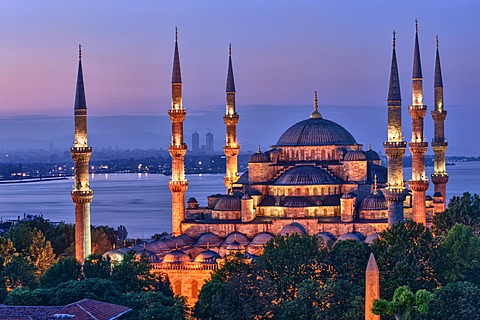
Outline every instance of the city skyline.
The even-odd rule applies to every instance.
[[[474,40],[476,1],[448,4],[429,1],[419,3],[412,1],[391,4],[375,1],[360,4],[350,0],[339,4],[306,1],[299,7],[280,1],[273,7],[265,3],[228,4],[212,1],[208,7],[194,2],[186,2],[182,4],[147,2],[138,3],[129,1],[96,3],[90,1],[74,4],[52,1],[41,4],[25,2],[4,4],[0,16],[0,24],[6,35],[0,60],[0,117],[4,120],[13,116],[71,116],[76,62],[76,47],[80,41],[84,47],[84,67],[88,109],[92,117],[127,115],[165,117],[170,104],[169,88],[175,26],[179,26],[179,42],[184,84],[184,105],[187,109],[186,134],[201,129],[195,122],[202,117],[211,119],[208,125],[217,138],[222,136],[223,123],[224,93],[229,42],[233,47],[233,58],[238,92],[237,101],[240,120],[238,127],[240,144],[249,143],[252,126],[245,121],[247,111],[264,120],[271,116],[293,115],[297,121],[306,118],[312,109],[314,89],[319,91],[319,107],[326,118],[334,120],[351,129],[360,144],[371,143],[378,150],[385,139],[386,102],[392,30],[397,30],[397,49],[403,104],[404,109],[411,103],[410,86],[413,53],[414,19],[419,18],[421,52],[424,71],[425,101],[430,111],[433,107],[433,71],[436,33],[440,38],[440,51],[445,82],[446,109],[450,111],[445,133],[452,147],[460,149],[455,154],[474,152],[480,147],[475,141],[463,142],[469,127],[476,127],[475,88],[475,75],[480,66],[476,61],[480,44]],[[266,148],[274,143],[285,127],[276,128],[266,125],[263,129],[268,131],[259,142]],[[365,130],[352,125],[360,117],[378,124],[378,128]],[[404,135],[408,141],[410,121],[404,111]],[[433,137],[432,122],[429,118],[426,124],[426,139]],[[156,134],[165,135],[169,129],[160,126]],[[35,131],[34,136],[49,134]],[[210,117],[218,113],[218,119]]]

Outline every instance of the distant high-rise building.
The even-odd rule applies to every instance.
[[[196,154],[200,153],[201,150],[200,149],[199,134],[195,131],[192,135],[192,153]]]
[[[205,154],[213,154],[214,152],[214,142],[213,144],[214,138],[213,133],[209,132],[206,135],[206,139]]]

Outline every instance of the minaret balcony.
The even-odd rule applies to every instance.
[[[172,180],[170,181],[169,182],[169,187],[172,192],[184,192],[187,190],[188,186],[188,181],[186,180]]]
[[[90,153],[92,152],[92,148],[88,146],[84,147],[71,147],[70,150],[72,154],[77,153]]]
[[[232,125],[236,125],[237,124],[239,119],[239,115],[236,113],[232,114],[225,114],[223,115],[224,123],[228,126]]]
[[[172,157],[184,157],[187,151],[187,145],[183,143],[182,144],[176,145],[169,145],[168,149],[171,156]]]
[[[94,193],[93,190],[72,190],[71,192],[71,196],[74,203],[88,203],[92,202],[93,197]]]
[[[182,109],[170,109],[168,110],[168,114],[170,118],[171,122],[183,122],[186,116],[186,109]]]
[[[429,185],[429,181],[426,179],[422,180],[409,180],[409,186],[412,191],[416,191],[423,192],[427,190]]]
[[[383,143],[385,149],[405,149],[407,144],[405,141],[401,141],[393,142],[387,141]]]
[[[414,148],[415,149],[424,148],[428,148],[428,142],[409,142],[409,147],[410,149]]]
[[[447,111],[445,110],[440,110],[442,111],[437,110],[433,110],[431,113],[432,117],[435,123],[436,122],[443,122],[445,120],[447,115]]]
[[[432,181],[435,184],[433,185],[444,184],[448,183],[449,177],[447,173],[444,173],[436,174],[435,173],[431,175]]]
[[[432,139],[432,143],[431,144],[432,148],[438,147],[442,147],[446,148],[448,146],[448,142],[444,141],[435,141],[435,139]]]

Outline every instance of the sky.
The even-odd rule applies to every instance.
[[[96,0],[74,1],[2,0],[0,4],[0,120],[0,136],[6,137],[6,128],[15,127],[18,137],[36,139],[49,135],[49,141],[55,143],[60,134],[52,133],[56,125],[31,125],[37,120],[45,123],[46,119],[72,117],[79,42],[83,48],[83,66],[89,116],[99,118],[98,125],[106,121],[120,132],[127,128],[114,124],[119,115],[133,118],[131,131],[142,131],[142,118],[158,119],[158,132],[153,126],[149,133],[167,137],[156,145],[163,147],[169,144],[169,127],[165,120],[170,105],[170,86],[175,27],[179,27],[179,44],[183,85],[183,103],[187,111],[185,130],[187,145],[191,134],[195,129],[203,135],[208,131],[214,132],[219,150],[224,133],[223,115],[229,42],[231,43],[237,96],[237,112],[241,115],[238,127],[240,142],[252,149],[256,143],[266,147],[274,144],[282,132],[295,123],[308,117],[312,109],[314,90],[318,90],[320,110],[323,116],[344,126],[364,145],[371,143],[378,151],[386,137],[386,102],[391,56],[392,30],[397,31],[397,53],[403,102],[404,139],[410,140],[410,121],[407,109],[411,101],[411,80],[415,18],[419,19],[419,32],[424,82],[424,103],[431,109],[433,105],[433,73],[435,50],[435,34],[439,35],[441,60],[445,88],[446,132],[450,154],[480,154],[480,139],[471,139],[474,129],[480,125],[477,93],[480,83],[480,41],[478,37],[480,2],[476,0],[453,1],[413,0],[276,1],[216,1]],[[427,113],[425,135],[430,140],[433,135],[431,116]],[[102,134],[101,127],[89,127],[93,136]],[[112,145],[122,144],[112,140]]]

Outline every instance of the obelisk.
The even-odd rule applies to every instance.
[[[373,252],[371,254],[367,266],[366,270],[365,293],[365,320],[380,320],[380,316],[373,314],[372,310],[373,304],[375,300],[380,298],[379,272],[379,271]]]

